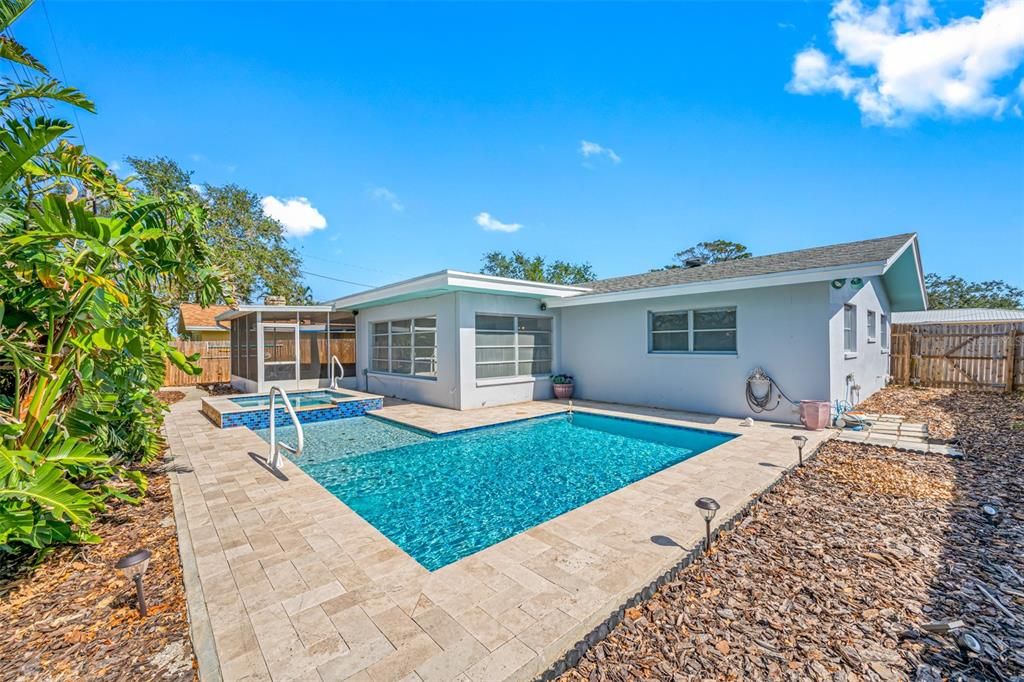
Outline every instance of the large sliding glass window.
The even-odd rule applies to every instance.
[[[371,350],[370,367],[371,371],[433,378],[437,376],[436,316],[374,323],[371,326]]]
[[[737,328],[737,314],[735,308],[723,308],[719,309],[690,310],[649,313],[649,353],[718,353],[729,354],[737,352],[736,332]]]
[[[480,379],[551,374],[552,369],[552,317],[509,316],[476,314],[476,377]]]

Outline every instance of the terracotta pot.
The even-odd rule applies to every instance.
[[[572,399],[574,388],[574,383],[564,383],[562,384],[553,384],[554,395],[556,399]]]

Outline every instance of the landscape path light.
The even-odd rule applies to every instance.
[[[798,456],[799,466],[802,467],[803,465],[802,451],[807,441],[807,437],[802,435],[796,435],[791,438],[795,443],[798,449]]]
[[[695,502],[695,506],[699,509],[702,516],[705,521],[706,527],[706,552],[710,553],[711,545],[711,538],[710,525],[721,505],[715,499],[708,497],[701,497]]]
[[[987,520],[993,524],[998,524],[1000,520],[1000,513],[998,507],[990,503],[981,504],[981,509]]]
[[[135,583],[137,599],[137,607],[141,616],[146,616],[147,612],[143,584],[143,576],[147,569],[151,556],[151,551],[147,549],[139,549],[121,558],[115,566],[124,575]]]

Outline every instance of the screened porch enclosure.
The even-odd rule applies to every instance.
[[[243,307],[230,313],[231,384],[244,392],[265,392],[275,385],[287,389],[305,389],[329,386],[332,376],[332,357],[336,357],[343,366],[345,382],[351,384],[354,378],[356,356],[354,319],[351,313],[330,311],[329,306],[278,307],[261,306]],[[333,372],[338,373],[336,365]]]

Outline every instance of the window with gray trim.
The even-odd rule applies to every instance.
[[[371,346],[370,371],[431,378],[436,378],[437,370],[436,316],[371,323]]]
[[[483,379],[551,374],[552,369],[552,317],[513,316],[484,314],[477,314],[475,323],[476,353],[476,379]]]
[[[737,308],[723,308],[654,312],[649,312],[649,353],[708,353],[735,354],[737,350],[736,334],[737,330]]]

